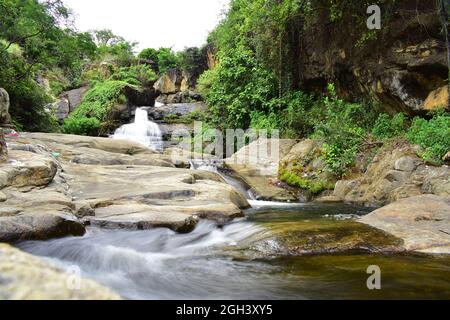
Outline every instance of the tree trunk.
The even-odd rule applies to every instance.
[[[439,0],[439,11],[443,28],[446,43],[447,49],[448,60],[449,74],[450,76],[450,44],[449,33],[450,33],[449,29],[450,9],[450,5],[447,0]],[[450,80],[449,82],[449,87],[450,85]]]
[[[0,126],[0,162],[6,161],[7,159],[8,154],[7,153],[7,147],[4,135],[3,129]]]

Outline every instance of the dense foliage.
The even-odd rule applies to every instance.
[[[53,127],[56,122],[43,108],[51,99],[49,92],[35,81],[48,75],[52,91],[59,91],[63,89],[58,81],[54,81],[62,74],[66,74],[64,87],[74,86],[79,83],[83,60],[96,55],[96,47],[90,35],[86,33],[77,33],[70,29],[70,12],[66,9],[61,1],[56,0],[39,2],[35,0],[0,0],[0,10],[2,14],[0,21],[0,86],[6,89],[10,93],[11,107],[10,112],[15,122],[25,129],[30,130],[48,130]]]
[[[413,122],[411,127],[407,133],[407,137],[411,143],[418,144],[423,148],[422,157],[426,160],[437,164],[441,164],[444,156],[450,151],[450,114],[442,110],[435,113],[431,120],[427,120],[422,118],[416,117]]]
[[[130,84],[126,82],[110,80],[110,81],[99,82],[92,87],[86,94],[81,105],[66,119],[63,128],[66,133],[80,134],[97,135],[103,133],[107,133],[113,124],[114,112],[115,111],[114,106],[117,104],[122,104],[126,102],[126,98],[123,94],[123,89]]]
[[[334,86],[330,84],[327,91],[316,96],[302,92],[299,77],[298,61],[294,59],[300,55],[298,45],[303,32],[313,32],[320,22],[332,25],[338,30],[352,25],[352,38],[357,39],[354,49],[360,50],[380,36],[380,32],[367,30],[365,16],[352,13],[365,11],[369,4],[383,4],[385,20],[393,13],[390,8],[395,2],[390,0],[368,1],[348,1],[334,0],[306,1],[287,0],[279,1],[253,0],[232,0],[229,10],[223,20],[208,38],[209,46],[215,48],[219,63],[215,68],[202,74],[198,82],[198,88],[205,97],[211,112],[210,124],[220,129],[231,128],[279,129],[283,138],[312,138],[323,142],[321,157],[325,164],[324,170],[336,178],[342,177],[354,163],[356,156],[366,148],[379,145],[391,138],[407,135],[411,142],[423,145],[425,158],[441,158],[449,150],[446,118],[442,115],[429,121],[418,118],[414,120],[410,130],[411,121],[402,113],[392,117],[386,114],[381,114],[377,105],[364,101],[348,103],[337,97]],[[315,193],[326,188],[330,184],[325,181],[313,181],[306,179],[298,172],[283,170],[280,174],[280,179],[293,186],[308,189]],[[447,139],[439,134],[447,134]]]

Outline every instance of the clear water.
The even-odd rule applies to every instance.
[[[162,133],[158,125],[153,122],[148,120],[148,111],[143,108],[137,108],[136,110],[134,123],[124,125],[116,130],[115,134],[113,135],[113,139],[118,139],[127,140],[139,143],[144,145],[154,150],[158,151],[162,151],[163,147],[163,140]]]
[[[415,254],[354,254],[290,256],[282,256],[251,259],[233,253],[243,241],[268,230],[268,225],[276,223],[302,224],[306,221],[335,221],[367,213],[367,211],[347,206],[331,206],[313,205],[281,206],[275,204],[267,206],[260,206],[249,211],[247,218],[235,221],[221,228],[212,222],[202,221],[193,233],[187,234],[178,234],[166,229],[159,229],[143,231],[130,231],[90,229],[86,236],[79,238],[67,238],[42,242],[32,241],[21,243],[19,247],[30,253],[47,258],[53,263],[64,268],[79,267],[85,277],[91,278],[113,289],[124,297],[130,299],[379,299],[427,299],[450,299],[450,257]],[[379,265],[382,270],[382,291],[369,291],[366,285],[367,277],[366,270],[369,265]]]

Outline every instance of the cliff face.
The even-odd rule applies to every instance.
[[[380,103],[388,113],[404,112],[411,114],[419,114],[442,105],[449,106],[448,81],[448,65],[446,41],[435,0],[402,0],[391,3],[389,8],[381,6],[384,17],[382,21],[382,29],[376,32],[376,38],[361,43],[361,34],[370,32],[363,24],[356,24],[354,16],[344,13],[339,23],[330,23],[330,8],[325,3],[317,6],[317,12],[314,22],[302,27],[302,31],[288,30],[290,51],[293,59],[292,77],[301,89],[308,91],[323,92],[328,82],[334,82],[339,94],[350,101],[361,96],[371,97]],[[363,3],[359,9],[361,17],[366,18],[365,10],[367,7]]]

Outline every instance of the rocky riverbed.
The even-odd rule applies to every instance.
[[[97,266],[83,264],[84,259],[101,259],[102,246],[94,249],[91,257],[84,257],[79,246],[91,245],[98,233],[105,234],[104,246],[118,245],[114,235],[144,237],[149,236],[155,251],[166,255],[165,246],[156,245],[163,239],[175,243],[180,241],[180,249],[189,247],[189,241],[194,241],[199,250],[176,253],[170,260],[182,261],[212,249],[221,251],[220,265],[225,261],[247,261],[255,274],[262,272],[252,261],[263,258],[268,269],[271,260],[285,257],[351,255],[393,254],[397,257],[409,251],[418,251],[430,253],[449,253],[448,220],[450,216],[449,201],[443,194],[408,197],[376,211],[362,207],[316,203],[300,204],[294,194],[277,184],[277,162],[269,157],[262,161],[243,166],[235,164],[239,153],[224,162],[242,184],[242,188],[235,189],[222,174],[200,170],[190,170],[190,160],[177,155],[175,148],[163,154],[155,152],[141,145],[127,141],[56,134],[22,133],[17,136],[7,136],[9,159],[0,165],[0,242],[13,244],[33,254],[51,259],[46,262],[5,244],[0,248],[2,277],[6,279],[0,286],[0,296],[7,299],[23,298],[27,299],[56,298],[66,299],[91,298],[105,299],[130,298],[175,298],[169,286],[167,294],[158,296],[140,287],[135,292],[123,291],[122,286],[89,271]],[[71,269],[74,265],[87,277],[115,290],[117,294],[89,280],[80,280],[84,289],[90,289],[90,294],[81,291],[73,292],[65,285],[71,278]],[[266,297],[303,297],[305,292],[290,291],[286,282],[282,280],[285,285],[272,287]],[[298,149],[296,141],[280,140],[280,153],[283,158]],[[260,199],[290,202],[285,204],[278,202],[248,201],[243,191],[248,189]],[[209,291],[189,291],[190,297],[201,297]],[[407,162],[395,160],[393,166],[405,169]],[[250,281],[250,273],[245,272],[238,277],[242,281]],[[39,267],[30,276],[26,270],[35,265]],[[57,249],[48,252],[47,243],[54,243]],[[48,276],[51,280],[46,286],[38,282]],[[222,291],[217,298],[235,297]],[[256,293],[260,288],[252,279],[251,284]],[[77,253],[66,252],[64,242]],[[55,289],[52,293],[45,293],[48,285]],[[150,256],[142,256],[143,261],[154,261]],[[228,272],[240,267],[233,262]],[[66,261],[67,255],[77,258],[73,261]],[[243,148],[240,155],[248,153],[249,148]],[[111,257],[105,261],[99,263],[112,263]],[[204,221],[210,221],[206,230]],[[416,163],[413,170],[421,165]]]

